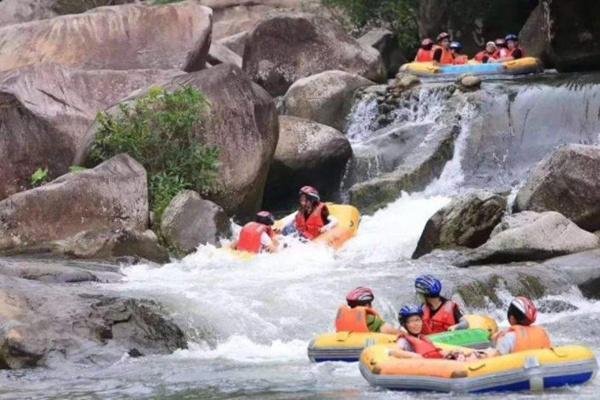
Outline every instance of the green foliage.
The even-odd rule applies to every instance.
[[[74,173],[75,173],[81,172],[86,170],[88,169],[82,166],[77,165],[73,165],[69,167],[69,172]]]
[[[31,179],[31,183],[32,187],[37,187],[49,181],[49,172],[48,168],[39,168],[32,174]]]
[[[330,9],[339,19],[346,18],[350,23],[353,28],[361,29],[370,26],[382,26],[391,30],[397,35],[400,47],[407,54],[415,52],[418,47],[419,42],[418,25],[418,16],[419,0],[321,0],[322,4]]]
[[[127,153],[141,163],[148,173],[151,209],[155,212],[156,221],[160,221],[160,217],[172,198],[182,189],[190,189],[203,193],[215,188],[215,180],[218,167],[218,149],[206,146],[199,142],[198,137],[203,128],[203,120],[207,113],[209,105],[203,94],[193,87],[185,87],[170,94],[161,88],[153,88],[144,96],[132,103],[119,105],[119,112],[114,115],[103,113],[98,114],[99,128],[90,152],[90,158],[94,164],[108,159],[119,153]]]

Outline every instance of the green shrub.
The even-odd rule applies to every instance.
[[[114,114],[102,113],[98,115],[99,128],[90,152],[90,160],[95,164],[108,159],[119,153],[127,153],[141,163],[148,173],[151,209],[155,214],[155,221],[160,222],[160,217],[172,198],[182,189],[189,189],[204,193],[215,188],[219,154],[218,149],[204,145],[198,141],[198,134],[203,128],[203,120],[208,114],[209,105],[203,94],[193,87],[186,87],[170,93],[160,88],[153,88],[144,96],[131,103],[119,104],[119,112]]]
[[[75,173],[81,172],[86,170],[88,169],[82,166],[76,165],[71,165],[69,168],[69,172],[74,173]]]
[[[37,187],[49,181],[49,172],[48,168],[39,168],[32,174],[31,179],[31,186],[33,187]]]

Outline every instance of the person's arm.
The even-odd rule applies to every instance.
[[[400,358],[423,358],[421,354],[415,353],[409,343],[403,338],[399,338],[394,348],[388,350],[388,354],[393,357]]]
[[[399,334],[403,333],[403,330],[398,329],[387,323],[385,323],[381,326],[380,331],[381,333],[398,335]]]
[[[261,235],[261,244],[268,252],[273,253],[277,252],[278,250],[279,244],[277,240],[273,239],[271,239],[267,233],[263,232]]]
[[[439,48],[435,50],[433,54],[433,61],[439,63],[441,62],[442,52],[443,51]]]
[[[239,242],[239,240],[234,240],[236,241],[232,241],[229,245],[230,248],[234,250],[236,250]]]
[[[326,223],[320,230],[321,233],[326,232],[337,226],[338,222],[337,218],[334,217],[329,214],[329,210],[326,206],[322,208],[321,217],[323,222]]]

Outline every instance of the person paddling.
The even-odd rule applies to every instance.
[[[357,287],[347,294],[346,298],[347,304],[340,307],[336,317],[336,332],[346,331],[353,332],[375,332],[391,334],[399,334],[401,331],[395,328],[384,321],[379,314],[373,307],[374,295],[371,289],[366,287]]]

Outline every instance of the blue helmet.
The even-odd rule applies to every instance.
[[[407,319],[412,316],[417,315],[421,316],[423,315],[423,311],[421,306],[403,306],[400,310],[398,314],[398,319],[401,325],[404,325]]]
[[[462,51],[463,47],[463,46],[460,42],[456,41],[452,41],[454,42],[451,42],[449,47],[454,50],[457,51]]]
[[[425,295],[427,297],[438,297],[440,294],[442,289],[442,285],[440,281],[436,278],[431,275],[422,275],[417,277],[415,281],[415,288],[417,293]]]
[[[506,42],[511,41],[518,41],[518,36],[514,34],[508,34],[505,38],[505,40]]]

